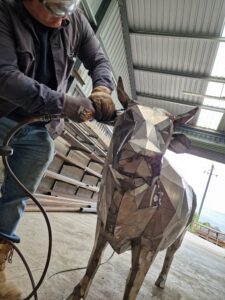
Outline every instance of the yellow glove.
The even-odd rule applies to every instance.
[[[99,86],[94,88],[89,98],[92,102],[95,110],[95,112],[94,116],[97,121],[102,122],[106,122],[110,121],[114,119],[116,114],[115,107],[111,97],[111,90],[106,87],[102,86]]]

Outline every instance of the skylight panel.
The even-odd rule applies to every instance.
[[[206,94],[207,95],[212,96],[219,97],[223,97],[225,96],[225,92],[224,85],[223,83],[211,82],[209,82],[207,87]],[[215,99],[207,98],[207,96],[204,98],[203,104],[206,105],[215,107],[220,108],[225,108],[225,100],[221,99]]]
[[[206,109],[201,109],[197,122],[197,126],[198,126],[214,130],[217,130],[221,120],[223,116],[222,112],[211,111]],[[210,76],[221,77],[225,77],[225,43],[221,42],[219,45],[216,57],[212,71]],[[214,82],[209,82],[207,88],[205,95],[217,97],[225,97],[225,92],[224,83]],[[224,109],[225,107],[225,100],[221,99],[213,99],[205,96],[203,101],[203,105],[206,105]],[[222,33],[222,37],[225,37],[225,25]]]
[[[224,56],[225,50],[225,43],[221,42],[219,46],[217,54],[213,68],[211,75],[213,76],[220,77],[225,77],[225,54]]]
[[[198,126],[210,129],[217,130],[219,124],[222,118],[223,114],[222,112],[217,112],[204,109],[201,109],[201,114],[200,112],[199,117],[197,122],[197,126]]]
[[[207,87],[206,94],[207,95],[219,97],[221,97],[223,89],[224,84],[223,83],[213,82],[209,82]]]
[[[221,108],[225,109],[225,102],[224,100],[210,99],[206,97],[207,98],[204,98],[203,104],[207,106],[213,106],[211,107]]]

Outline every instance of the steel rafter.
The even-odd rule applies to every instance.
[[[152,73],[168,75],[173,76],[182,77],[199,80],[209,81],[214,82],[225,83],[225,78],[223,77],[217,77],[202,75],[192,74],[183,72],[179,72],[167,70],[151,68],[152,67],[146,67],[134,65],[133,67],[135,71],[142,71]]]
[[[198,139],[205,140],[209,141],[218,145],[223,145],[224,148],[225,146],[225,134],[224,132],[220,132],[213,130],[201,128],[196,126],[186,125],[181,125],[175,128],[178,130],[186,133],[189,135],[194,137]],[[225,152],[225,147],[224,150]]]
[[[183,133],[187,136],[188,136],[192,143],[191,147],[188,153],[201,157],[216,161],[223,163],[225,163],[225,133],[211,130],[208,130],[194,126],[187,125],[184,125],[176,127],[176,131]]]
[[[137,30],[133,30],[131,29],[129,30],[130,34],[140,35],[152,37],[158,37],[163,38],[161,37],[170,38],[176,38],[181,39],[179,38],[190,39],[205,40],[217,42],[225,42],[225,37],[215,36],[190,34],[186,33],[185,34],[181,33],[162,32],[147,31]]]
[[[202,109],[207,109],[212,111],[221,112],[225,113],[225,109],[221,108],[216,108],[218,107],[204,105],[201,103],[199,104],[195,102],[191,101],[189,101],[181,99],[171,98],[163,97],[151,94],[149,94],[141,92],[137,92],[137,96],[146,98],[155,99],[161,101],[169,102],[183,105],[192,106],[197,106]]]

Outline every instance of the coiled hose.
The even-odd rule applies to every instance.
[[[37,284],[35,285],[33,277],[29,267],[24,257],[17,247],[9,240],[2,237],[4,239],[13,247],[18,254],[22,260],[25,266],[31,281],[32,286],[33,290],[24,300],[29,300],[32,296],[36,300],[38,300],[37,292],[43,282],[47,272],[49,265],[51,257],[52,247],[52,232],[50,222],[46,213],[44,209],[37,199],[33,195],[19,180],[15,175],[12,170],[8,162],[7,156],[13,155],[13,150],[10,146],[10,142],[15,135],[23,126],[28,125],[35,122],[48,122],[54,120],[60,119],[65,117],[62,115],[54,114],[56,115],[47,115],[37,116],[31,117],[21,122],[11,130],[4,140],[1,149],[2,160],[5,168],[9,174],[13,179],[17,185],[19,185],[26,195],[28,197],[37,205],[44,217],[47,226],[48,236],[48,248],[46,260],[44,268],[41,276]]]

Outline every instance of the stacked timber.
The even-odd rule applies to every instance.
[[[45,174],[35,196],[46,211],[51,212],[96,211],[96,204],[102,176],[102,172],[108,148],[110,131],[108,137],[102,128],[97,129],[96,122],[88,122],[83,124],[79,124],[69,121],[66,124],[63,134],[55,140],[56,151],[54,160]],[[29,212],[39,211],[39,208],[29,199],[26,211]]]
[[[111,134],[111,129],[104,125],[93,121],[80,124],[68,121],[65,126],[63,134],[55,140],[55,144],[56,148],[54,160],[45,174],[37,191],[36,197],[39,201],[46,211],[60,211],[64,212],[85,210],[89,211],[96,210],[96,205],[102,176],[102,172],[109,145]],[[29,199],[26,211],[39,211],[39,208]],[[3,180],[3,169],[2,162],[0,159],[0,185]]]
[[[45,211],[50,212],[74,212],[83,211],[83,209],[95,209],[96,211],[96,202],[84,198],[76,197],[64,197],[59,195],[55,196],[52,196],[40,194],[35,194],[34,196],[45,209]],[[27,206],[26,209],[27,212],[38,212],[40,211],[38,207],[34,204],[32,200],[28,200]]]

